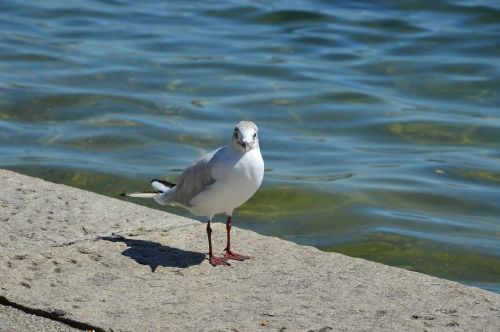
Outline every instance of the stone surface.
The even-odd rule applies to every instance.
[[[196,221],[161,212],[138,205],[131,205],[126,202],[62,185],[56,185],[52,183],[0,169],[0,234],[6,234],[0,238],[0,247],[11,249],[27,249],[71,243],[87,239],[94,239],[100,235],[107,235],[114,231],[125,233],[137,231],[173,228],[195,223]]]
[[[49,319],[26,313],[20,310],[7,306],[0,305],[0,332],[11,332],[15,331],[32,332],[48,331],[55,332],[72,332],[79,331],[78,329],[70,327],[68,325]]]
[[[17,304],[98,329],[113,331],[312,331],[410,330],[415,331],[500,331],[500,295],[429,276],[300,245],[233,227],[235,250],[251,256],[250,260],[232,263],[231,267],[212,267],[206,259],[207,246],[205,225],[195,221],[133,204],[6,171],[0,170],[0,297]],[[225,228],[223,224],[214,224],[214,246],[220,251],[225,245]]]

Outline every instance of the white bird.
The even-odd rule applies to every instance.
[[[163,205],[167,204],[180,206],[199,216],[204,216],[208,218],[207,230],[209,249],[209,261],[213,266],[220,265],[229,265],[227,259],[244,260],[250,257],[233,252],[231,248],[230,235],[233,211],[253,196],[262,183],[264,171],[264,162],[260,151],[257,126],[252,121],[241,121],[235,126],[231,142],[217,149],[194,161],[192,165],[186,168],[181,175],[177,184],[155,179],[150,182],[156,191],[139,193],[124,193],[122,196],[146,198],[154,198],[156,202]],[[212,231],[210,224],[214,216],[224,212],[227,216],[226,228],[227,234],[226,254],[222,257],[218,257],[213,254],[211,236]]]

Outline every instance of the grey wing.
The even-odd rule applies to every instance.
[[[192,165],[186,168],[182,174],[176,187],[176,194],[175,201],[187,207],[191,206],[190,201],[191,203],[192,198],[199,194],[206,188],[215,182],[212,176],[212,171],[213,163],[211,162],[213,156],[218,150],[212,152],[195,161]]]

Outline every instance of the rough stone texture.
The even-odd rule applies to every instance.
[[[0,247],[11,249],[27,249],[66,244],[87,239],[94,239],[98,236],[110,234],[115,231],[124,233],[144,230],[167,229],[198,223],[193,220],[180,217],[138,205],[131,205],[126,202],[61,185],[56,185],[52,183],[0,169],[0,234],[6,234],[0,237]]]
[[[79,331],[78,329],[70,327],[68,325],[49,319],[26,313],[20,310],[7,306],[0,305],[0,332],[11,332],[15,331],[32,332],[48,331],[55,332],[72,332]]]
[[[233,262],[231,267],[211,267],[205,257],[207,248],[205,226],[199,222],[76,189],[54,184],[0,169],[0,298],[94,328],[112,331],[345,331],[402,330],[411,331],[500,331],[500,295],[483,290],[409,271],[319,250],[233,227],[235,249],[251,256],[249,261]],[[223,249],[225,240],[224,224],[214,224],[214,248]]]

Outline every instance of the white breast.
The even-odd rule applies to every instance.
[[[259,149],[257,148],[242,155],[228,154],[224,160],[215,164],[213,170],[213,176],[216,182],[201,193],[194,197],[191,201],[190,211],[195,214],[209,217],[210,218],[219,213],[224,213],[231,215],[234,209],[241,205],[254,195],[261,184],[263,178],[264,168],[264,163]]]

